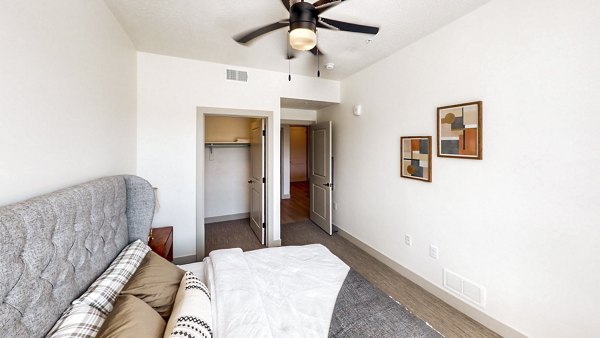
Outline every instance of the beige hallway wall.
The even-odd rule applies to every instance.
[[[290,129],[290,182],[307,181],[307,143],[308,145],[307,127],[302,127],[292,126]]]

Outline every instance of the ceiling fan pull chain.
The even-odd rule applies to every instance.
[[[289,37],[289,33],[288,36],[287,50],[288,54],[287,56],[288,60],[288,81],[291,82],[291,55],[290,50]]]
[[[317,46],[316,44],[317,52],[317,75],[320,79],[320,62],[319,55],[320,55],[318,47],[318,34],[319,33],[315,32],[316,33],[317,41]]]

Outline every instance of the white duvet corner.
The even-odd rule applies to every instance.
[[[214,280],[214,287],[210,287],[215,294],[212,299],[216,301],[215,321],[219,337],[292,337],[302,335],[302,337],[327,337],[337,296],[350,268],[325,247],[319,244],[272,248],[251,251],[243,253],[240,249],[219,250],[211,252],[206,275]]]

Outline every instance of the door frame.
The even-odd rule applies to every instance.
[[[249,177],[250,205],[249,213],[250,219],[250,227],[259,240],[262,245],[266,245],[266,207],[267,209],[266,196],[266,123],[265,119],[260,119],[256,118],[251,120],[250,125],[250,173]],[[256,139],[259,139],[260,151],[260,161],[258,161],[260,168],[259,176],[257,177],[255,171],[256,159],[255,154]],[[255,204],[254,193],[259,191],[259,203],[261,212],[258,213],[258,221],[254,216]],[[258,136],[254,134],[256,129]]]
[[[252,118],[264,118],[266,123],[266,166],[265,170],[266,182],[265,186],[266,196],[266,230],[266,247],[272,247],[281,246],[281,240],[279,234],[280,225],[279,204],[280,199],[279,190],[279,165],[280,119],[275,117],[275,111],[210,107],[197,107],[196,136],[196,238],[196,260],[201,262],[205,255],[205,250],[204,193],[204,174],[205,170],[204,151],[205,134],[204,127],[205,116],[247,117]]]

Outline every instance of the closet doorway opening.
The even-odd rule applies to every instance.
[[[204,120],[204,215],[205,253],[218,249],[241,247],[244,251],[264,248],[266,240],[266,119],[262,118],[205,115]]]

